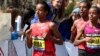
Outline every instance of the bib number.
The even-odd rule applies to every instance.
[[[100,48],[100,37],[94,37],[93,36],[94,40],[93,42],[87,42],[87,47],[98,48]]]
[[[44,39],[38,39],[32,38],[32,43],[35,50],[40,50],[41,51],[45,50],[45,43]]]

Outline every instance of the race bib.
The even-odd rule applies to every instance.
[[[94,37],[93,36],[94,40],[93,42],[87,42],[87,47],[94,48],[100,48],[100,37]]]
[[[45,42],[43,38],[41,39],[35,38],[37,37],[32,37],[32,43],[35,50],[44,51],[45,49]]]

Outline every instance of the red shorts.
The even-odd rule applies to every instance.
[[[35,51],[37,50],[34,51],[32,56],[56,56],[55,53],[56,52],[51,52],[39,51]]]

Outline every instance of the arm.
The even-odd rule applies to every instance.
[[[77,31],[77,34],[75,38],[74,45],[78,45],[86,41],[83,39],[85,38],[81,39],[80,38],[83,33],[83,30],[81,29]]]
[[[29,29],[26,31],[27,43],[28,48],[31,48],[32,46],[32,38],[30,34],[31,34],[31,29]]]
[[[77,32],[77,28],[76,30],[75,22],[71,28],[71,36],[70,41],[73,43],[75,39]]]
[[[58,30],[58,27],[53,23],[51,23],[51,30],[53,34],[52,40],[57,44],[59,44],[59,45],[63,44],[63,41],[60,34]]]

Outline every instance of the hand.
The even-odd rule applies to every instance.
[[[31,29],[28,29],[25,33],[26,36],[29,36],[31,33]]]
[[[24,35],[25,33],[21,28],[20,35]]]
[[[93,42],[94,40],[94,39],[90,37],[87,37],[83,39],[84,41],[89,42]]]

